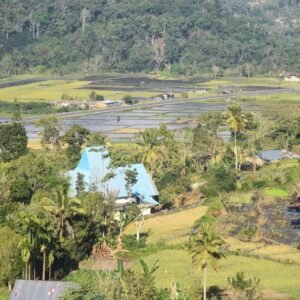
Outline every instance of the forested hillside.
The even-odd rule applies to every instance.
[[[279,73],[284,70],[299,71],[300,67],[300,0],[253,0],[249,1],[229,0],[53,0],[0,0],[0,72],[4,75],[17,74],[30,71],[37,72],[52,71],[56,73],[68,73],[81,70],[86,73],[98,72],[103,70],[130,71],[148,71],[158,69],[171,69],[174,73],[183,74],[212,71],[216,74],[223,72],[228,75],[247,75],[252,72],[265,73],[272,71]]]

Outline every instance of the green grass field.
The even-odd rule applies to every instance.
[[[300,299],[300,280],[299,265],[288,265],[268,260],[241,256],[230,256],[220,261],[218,273],[208,268],[208,286],[212,286],[216,285],[222,288],[228,287],[227,278],[234,276],[238,272],[245,272],[250,277],[256,277],[261,279],[261,289],[266,290],[270,289],[276,291],[277,293],[290,295],[296,299]],[[201,283],[202,275],[200,271],[192,268],[191,261],[191,256],[188,251],[180,250],[164,250],[149,256],[144,259],[151,266],[157,259],[160,261],[160,267],[156,274],[156,282],[159,287],[170,287],[173,280],[178,281],[183,287],[194,290],[197,287],[201,287]],[[282,299],[289,299],[285,295]]]
[[[243,242],[231,237],[223,237],[228,244],[230,250],[248,254],[246,255],[232,256],[220,261],[220,266],[218,274],[210,269],[208,276],[208,286],[217,285],[222,288],[228,288],[227,278],[234,275],[238,272],[244,272],[251,277],[255,276],[261,279],[261,290],[283,295],[275,299],[300,299],[300,252],[295,247],[286,245],[267,245],[263,243]],[[201,287],[201,272],[193,269],[191,263],[191,256],[187,250],[179,250],[176,248],[172,248],[174,244],[181,245],[185,242],[187,242],[194,222],[206,213],[207,207],[199,207],[157,217],[146,219],[144,226],[142,231],[149,234],[147,243],[153,250],[149,252],[145,251],[143,258],[147,263],[151,265],[158,259],[161,263],[156,278],[158,287],[169,287],[174,279],[181,284],[181,286],[194,292],[197,287]],[[233,201],[240,201],[245,202],[249,201],[250,193],[246,193],[240,198],[236,193],[232,193],[231,197]],[[125,230],[125,234],[134,234],[134,227],[131,223]],[[165,245],[163,249],[159,248],[155,249],[155,245],[163,241]],[[137,261],[135,268],[140,269],[139,264]]]
[[[286,191],[282,189],[265,189],[264,191],[267,196],[278,197],[288,197],[289,195],[290,194]]]
[[[60,100],[62,95],[63,94],[67,94],[76,99],[88,99],[88,97],[93,88],[85,89],[81,89],[91,83],[90,81],[78,80],[78,76],[69,76],[59,79],[49,75],[24,75],[0,80],[0,83],[12,82],[18,80],[38,78],[45,79],[47,80],[45,81],[23,85],[4,88],[0,89],[0,100],[11,101],[16,98],[22,101],[47,101]],[[243,86],[278,86],[287,88],[294,87],[300,87],[300,83],[293,83],[285,82],[279,79],[274,78],[256,77],[251,78],[230,78],[214,79],[207,82],[191,85],[197,87],[202,88],[204,87],[210,90],[209,94],[211,95],[216,94],[220,85]],[[125,95],[129,94],[135,97],[152,97],[158,94],[158,92],[146,91],[133,91],[128,92],[120,91],[102,90],[97,92],[106,98],[115,100],[122,99]],[[258,96],[256,101],[265,102],[281,102],[286,100],[299,102],[299,94],[290,94],[285,94]],[[189,98],[196,98],[201,97],[204,95],[193,92],[188,93]],[[176,93],[175,95],[176,99],[181,97],[181,93]],[[110,76],[117,76],[116,75],[107,75]]]
[[[67,94],[73,97],[74,99],[85,100],[89,99],[89,95],[93,89],[81,89],[90,83],[89,81],[69,80],[50,80],[46,81],[34,83],[24,85],[16,86],[0,89],[0,100],[11,101],[16,98],[22,101],[47,101],[60,100],[63,94]],[[118,100],[122,99],[124,96],[129,94],[135,97],[152,97],[158,94],[155,92],[149,92],[139,91],[129,92],[119,91],[101,90],[96,93],[103,95],[106,99]]]
[[[9,298],[10,293],[9,293],[8,289],[6,289],[0,288],[0,300],[8,300]]]

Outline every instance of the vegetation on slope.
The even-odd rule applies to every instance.
[[[221,74],[250,76],[254,72],[268,73],[268,71],[299,70],[299,35],[297,19],[299,12],[299,1],[244,1],[230,0],[222,1],[196,0],[132,1],[108,1],[104,0],[74,1],[62,0],[48,1],[16,1],[2,0],[0,12],[0,57],[0,68],[3,75],[19,74],[27,71],[42,72],[68,73],[79,70],[85,73],[98,72],[104,70],[133,71],[141,71],[170,69],[174,73],[187,74],[203,71],[210,71],[216,76]]]

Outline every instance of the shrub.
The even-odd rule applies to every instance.
[[[104,96],[102,95],[98,95],[97,93],[96,98],[96,100],[99,101],[104,101]]]
[[[228,281],[232,289],[243,299],[253,300],[262,298],[260,292],[259,294],[258,288],[260,283],[260,279],[255,278],[257,277],[246,279],[244,273],[242,272],[238,272],[235,277],[229,278],[228,277]]]
[[[253,238],[257,231],[257,227],[255,226],[256,227],[244,228],[246,227],[241,228],[237,235],[239,239],[243,240],[244,241],[249,241]]]
[[[96,100],[96,93],[97,92],[93,91],[89,94],[89,99],[92,101]]]
[[[218,191],[215,186],[208,184],[206,184],[200,187],[200,192],[204,194],[207,198],[214,197],[218,196]]]
[[[266,182],[263,180],[257,180],[259,181],[254,181],[252,184],[253,188],[257,189],[264,188],[266,186]]]
[[[198,227],[203,223],[205,223],[209,225],[213,225],[215,223],[216,219],[217,218],[211,215],[205,215],[195,221],[193,227],[199,228]]]
[[[133,104],[137,103],[137,100],[135,100],[131,97],[133,96],[127,95],[126,94],[123,98],[123,100],[125,103],[126,104],[132,105]]]
[[[127,250],[132,250],[140,248],[144,248],[146,244],[147,236],[148,235],[141,235],[139,241],[136,240],[136,236],[134,235],[124,235],[122,239],[124,246]]]
[[[241,191],[246,192],[248,192],[251,188],[249,184],[250,183],[244,182],[241,184]]]

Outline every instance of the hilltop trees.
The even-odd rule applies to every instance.
[[[218,1],[169,0],[151,2],[144,0],[121,3],[117,1],[102,1],[58,0],[54,1],[44,0],[43,5],[37,0],[21,2],[15,1],[3,1],[0,13],[0,35],[1,39],[0,56],[0,72],[7,76],[32,70],[40,72],[72,73],[80,70],[87,74],[107,70],[138,72],[156,69],[162,70],[166,69],[178,74],[190,74],[199,70],[210,71],[217,77],[224,70],[236,75],[251,76],[253,69],[266,73],[270,70],[299,69],[299,61],[295,50],[300,35],[289,20],[297,19],[299,7],[295,0],[292,5],[284,5],[278,0],[263,2],[254,5],[250,2],[238,3],[232,0]],[[283,24],[277,21],[280,15]]]

